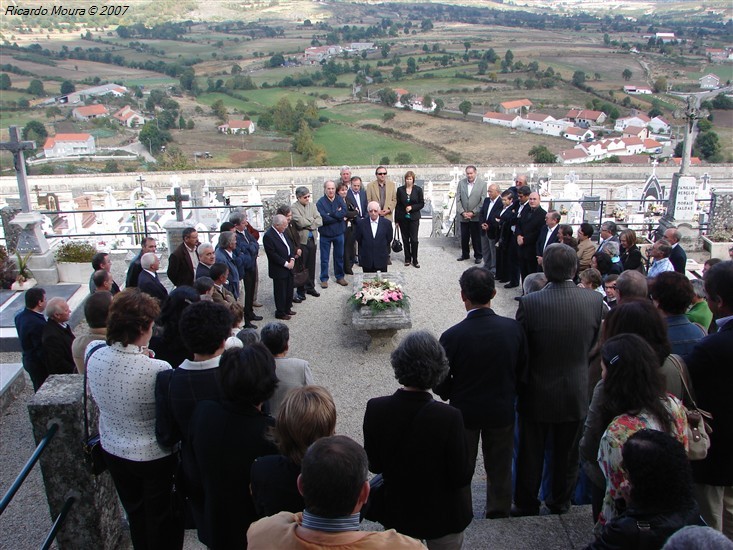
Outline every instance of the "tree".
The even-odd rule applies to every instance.
[[[145,123],[139,134],[138,138],[140,143],[149,148],[150,152],[155,155],[159,153],[164,145],[171,141],[171,134],[166,130],[158,129],[157,125],[153,120]]]
[[[463,53],[467,54],[470,47],[471,47],[471,43],[469,41],[465,41],[464,44],[465,52]]]
[[[40,96],[44,94],[44,90],[43,81],[36,79],[31,80],[27,91],[31,94],[36,96]]]
[[[708,119],[702,118],[697,121],[697,126],[700,132],[706,132],[712,129],[712,121],[711,123]]]
[[[61,109],[57,106],[52,106],[48,108],[47,108],[45,113],[47,118],[52,118],[54,122],[56,118],[56,117],[60,116],[63,114]]]
[[[231,68],[230,73],[230,74],[234,75],[238,74],[242,72],[242,69],[240,65],[236,63],[234,63]]]
[[[611,42],[610,35],[609,37],[608,33],[604,33],[603,38],[604,44],[605,46],[609,46]]]
[[[699,154],[702,158],[712,162],[716,162],[720,161],[720,154],[721,146],[718,134],[712,131],[708,131],[699,134],[695,142],[695,147],[699,152]]]
[[[378,96],[381,102],[390,106],[393,106],[397,101],[399,99],[396,92],[390,88],[384,88],[378,91]]]
[[[189,67],[179,76],[179,80],[181,87],[185,90],[189,91],[193,91],[196,81],[195,73],[193,68]]]
[[[396,155],[394,160],[396,164],[401,164],[403,165],[412,163],[412,158],[410,154],[405,152],[401,152]]]
[[[459,111],[464,115],[464,119],[467,116],[471,109],[472,105],[473,104],[469,101],[467,100],[463,100],[458,106]]]
[[[0,90],[7,90],[11,88],[12,82],[8,74],[4,73],[0,73]]]
[[[433,114],[437,115],[444,107],[444,101],[440,98],[436,98],[435,97],[434,102],[436,106],[433,112]]]
[[[513,52],[509,49],[505,54],[505,58],[504,60],[507,66],[507,67],[511,67],[513,63],[514,56]]]
[[[383,114],[382,118],[383,122],[387,122],[395,118],[396,114],[394,111],[388,111]]]
[[[625,81],[629,81],[632,77],[633,73],[632,72],[630,69],[627,68],[622,72],[622,76]]]
[[[552,163],[556,162],[556,157],[546,146],[542,145],[538,145],[533,147],[529,150],[528,155],[533,158],[534,162],[539,164],[544,163]]]
[[[406,73],[408,74],[412,74],[416,73],[418,67],[415,58],[411,57],[410,56],[407,60],[407,64]]]
[[[388,165],[390,164],[390,160],[388,156],[383,156],[380,160],[380,165]]]
[[[381,50],[381,54],[383,58],[387,58],[389,55],[391,47],[388,43],[386,43],[382,45]]]
[[[60,87],[60,93],[63,95],[69,94],[75,92],[76,89],[74,83],[68,80],[64,80],[66,81],[63,81]]]
[[[478,74],[483,76],[486,72],[488,68],[488,63],[486,60],[482,59],[478,62]]]
[[[402,70],[399,66],[395,66],[392,71],[392,77],[394,80],[398,80],[402,78],[403,74]]]
[[[103,169],[103,172],[108,173],[116,173],[120,171],[118,163],[114,160],[110,159],[111,160],[107,160]]]
[[[212,112],[217,118],[219,122],[224,123],[228,120],[228,113],[226,107],[221,99],[217,99],[211,106]]]
[[[577,86],[579,87],[584,86],[586,79],[586,74],[582,71],[575,71],[572,78],[572,83]]]
[[[667,91],[667,81],[666,77],[660,76],[655,80],[654,84],[654,88],[657,93],[663,93]]]
[[[41,148],[43,144],[48,136],[48,133],[43,123],[36,120],[31,120],[22,128],[21,135],[23,140],[34,141],[36,142],[36,148]]]
[[[282,54],[279,53],[274,55],[269,59],[268,66],[273,68],[275,67],[279,67],[285,64],[285,60]]]

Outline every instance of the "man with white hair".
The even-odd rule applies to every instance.
[[[211,277],[210,270],[211,266],[216,262],[214,246],[210,243],[202,243],[197,246],[197,251],[199,259],[195,274],[195,279],[202,277]]]
[[[139,275],[137,285],[140,291],[148,294],[156,298],[162,303],[168,295],[167,290],[160,281],[157,272],[160,265],[159,260],[156,254],[151,252],[143,254],[141,258],[141,264],[142,270]]]
[[[480,213],[481,233],[481,244],[484,266],[496,275],[496,246],[499,235],[499,219],[502,209],[501,191],[499,187],[495,182],[488,185],[488,195],[484,200]]]
[[[355,240],[359,245],[360,255],[360,265],[365,273],[374,273],[378,271],[387,272],[389,256],[389,246],[393,237],[392,223],[380,215],[380,206],[377,201],[368,202],[367,209],[369,218],[361,221],[356,225]]]
[[[679,243],[681,239],[681,235],[679,231],[676,227],[670,227],[664,231],[664,239],[668,241],[672,247],[669,259],[673,266],[675,271],[679,273],[685,274],[686,269],[687,257],[686,253]]]
[[[55,297],[48,300],[45,311],[48,321],[43,331],[42,340],[46,369],[49,375],[56,374],[71,374],[75,372],[75,365],[72,352],[72,344],[75,337],[68,323],[71,315],[71,310],[65,299],[59,297]]]
[[[295,261],[296,246],[285,232],[288,225],[288,219],[283,215],[277,214],[272,217],[272,224],[263,237],[263,245],[267,256],[269,276],[273,281],[273,288],[277,319],[288,320],[297,312],[292,311],[293,285],[294,281],[293,272]]]

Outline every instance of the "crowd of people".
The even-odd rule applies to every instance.
[[[181,548],[184,528],[197,528],[199,539],[210,548],[306,548],[340,545],[346,548],[462,548],[465,530],[474,516],[470,490],[480,445],[486,478],[486,519],[566,513],[572,504],[591,502],[596,535],[588,548],[660,548],[685,526],[707,525],[733,539],[733,409],[728,398],[733,352],[733,262],[708,262],[702,282],[689,282],[678,232],[672,227],[652,248],[650,265],[644,262],[634,231],[604,222],[598,248],[592,242],[593,226],[582,223],[575,239],[556,211],[545,212],[521,175],[504,193],[495,182],[477,192],[476,167],[468,166],[456,196],[463,261],[473,253],[476,264],[462,272],[457,289],[467,317],[437,338],[425,330],[407,333],[389,358],[400,387],[393,395],[368,400],[363,423],[363,446],[335,432],[337,409],[325,382],[314,379],[308,358],[290,357],[290,321],[294,305],[319,294],[315,284],[316,239],[321,245],[320,289],[328,288],[331,247],[337,284],[358,264],[366,272],[389,269],[393,216],[403,239],[405,267],[418,267],[418,224],[424,197],[411,171],[398,189],[381,166],[368,188],[344,166],[338,183],[326,181],[322,198],[313,206],[308,188],[298,187],[294,204],[281,206],[261,240],[272,279],[276,320],[256,329],[259,235],[238,211],[223,225],[216,246],[198,242],[196,231],[185,230],[167,274],[176,287],[169,292],[159,279],[155,240],[147,238],[130,266],[124,291],[113,282],[108,254],[95,256],[90,284],[94,291],[83,306],[91,333],[75,338],[69,326],[69,304],[34,287],[25,293],[26,308],[16,318],[25,366],[37,391],[49,374],[87,372],[89,393],[100,408],[99,428],[107,465],[128,518],[134,548]],[[704,459],[689,460],[690,432],[686,410],[697,406],[711,414],[710,446]],[[497,314],[491,307],[499,282],[524,288],[514,320]],[[359,531],[362,517],[380,522],[386,532]]]

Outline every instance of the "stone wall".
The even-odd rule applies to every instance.
[[[710,225],[708,233],[711,234],[723,231],[733,232],[733,192],[713,192],[712,197],[713,201],[711,209],[711,216]]]

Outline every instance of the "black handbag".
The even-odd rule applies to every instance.
[[[100,348],[106,346],[106,344],[99,344],[92,349],[87,355],[85,359],[84,388],[84,394],[83,398],[84,408],[84,433],[83,450],[86,463],[90,472],[96,476],[104,472],[107,468],[99,432],[91,436],[89,431],[87,373],[88,361],[92,354]]]
[[[398,223],[396,226],[395,237],[392,242],[391,247],[393,252],[398,253],[402,251],[403,247],[402,243],[400,239],[400,227]]]
[[[309,276],[309,271],[307,267],[305,267],[302,257],[295,259],[295,266],[293,271],[294,281],[293,285],[295,289],[296,288],[303,287],[308,280]]]

